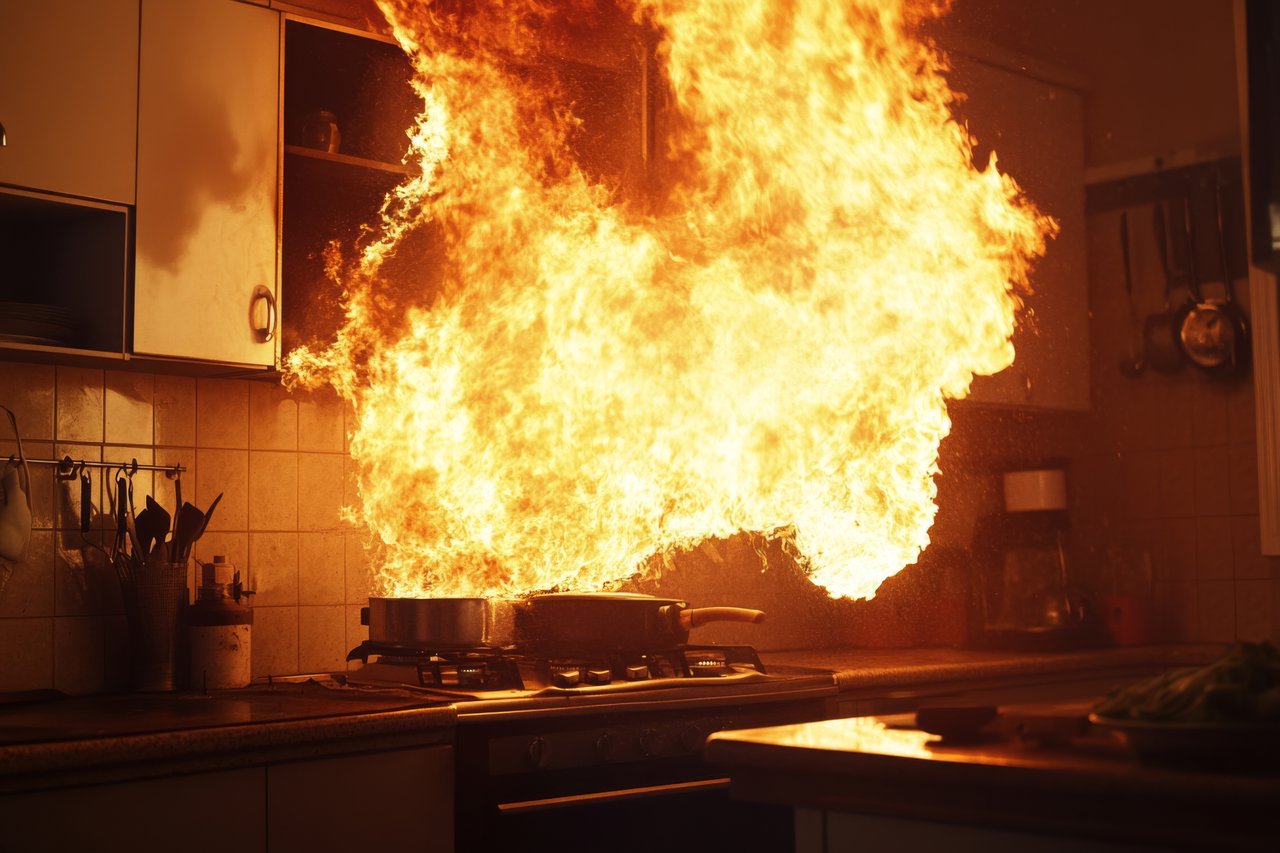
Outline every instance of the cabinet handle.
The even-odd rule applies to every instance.
[[[251,298],[250,311],[250,322],[257,340],[264,343],[273,340],[277,329],[278,315],[275,297],[265,286],[256,287]],[[262,309],[265,305],[265,315]]]
[[[0,122],[0,147],[7,147],[7,133],[5,128],[2,122]]]

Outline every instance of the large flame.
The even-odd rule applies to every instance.
[[[411,135],[415,175],[388,198],[376,238],[344,269],[347,321],[331,346],[295,353],[290,365],[297,380],[331,383],[354,407],[360,505],[353,512],[378,541],[375,560],[379,591],[389,595],[491,595],[561,587],[594,588],[633,573],[652,555],[743,530],[788,535],[809,563],[812,579],[835,596],[870,597],[882,580],[916,560],[934,518],[938,446],[950,428],[944,400],[965,396],[973,374],[997,372],[1011,363],[1017,296],[1054,223],[1036,212],[994,164],[974,169],[968,132],[951,119],[942,57],[913,35],[923,11],[885,0],[636,0],[624,9],[656,42],[657,66],[671,93],[670,176],[646,206],[627,188],[596,183],[571,153],[578,122],[554,66],[540,55],[557,31],[590,25],[594,4],[484,0],[461,8],[424,1],[378,0],[412,62],[425,109]],[[439,251],[417,281],[388,265],[408,236],[429,227]]]

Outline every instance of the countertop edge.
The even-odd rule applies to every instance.
[[[67,741],[53,741],[0,747],[0,794],[219,770],[414,746],[452,743],[457,714],[455,706],[446,705],[263,723],[221,726]]]
[[[1152,667],[1173,667],[1201,665],[1217,660],[1231,644],[1157,644],[1140,646],[1108,647],[1074,651],[1023,652],[962,650],[949,648],[885,650],[843,649],[839,648],[767,653],[767,661],[830,669],[834,674],[841,692],[876,687],[901,688],[924,684],[1026,676],[1088,675],[1118,669]],[[918,663],[910,659],[921,655],[941,659]],[[864,661],[850,666],[850,659]]]

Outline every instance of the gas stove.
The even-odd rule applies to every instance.
[[[790,667],[769,671],[751,646],[685,644],[673,647],[630,652],[578,650],[552,653],[527,651],[518,647],[475,647],[463,649],[434,649],[413,645],[367,641],[349,652],[348,661],[360,661],[362,666],[346,674],[347,682],[356,686],[401,688],[458,703],[460,717],[511,709],[526,712],[567,707],[660,706],[673,703],[710,705],[753,697],[760,701],[825,697],[836,693],[831,672]]]

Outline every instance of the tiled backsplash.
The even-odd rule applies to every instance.
[[[193,551],[203,561],[219,553],[248,573],[254,587],[253,672],[258,675],[342,669],[346,652],[368,635],[359,622],[359,607],[369,593],[361,536],[341,520],[340,509],[352,496],[345,445],[345,407],[331,394],[291,394],[270,382],[206,379],[0,362],[0,402],[16,410],[27,456],[183,465],[182,497],[203,508],[224,494],[208,530]],[[79,528],[79,483],[56,481],[51,466],[32,467],[34,532],[28,560],[14,567],[0,598],[0,691],[54,687],[74,694],[122,687],[127,681],[127,633],[116,580],[98,551],[85,542]],[[93,543],[109,545],[114,529],[104,485],[116,475],[93,471]],[[133,477],[135,505],[151,494],[172,511],[175,484],[162,473],[140,472]],[[12,437],[0,434],[0,452],[13,452]]]
[[[1117,364],[1131,345],[1132,328],[1124,291],[1119,243],[1119,211],[1091,216],[1089,221],[1090,301],[1092,312],[1094,404],[1085,445],[1073,462],[1079,500],[1073,520],[1098,565],[1097,582],[1104,593],[1111,586],[1134,583],[1102,565],[1108,550],[1126,554],[1131,565],[1145,553],[1150,558],[1153,600],[1164,639],[1217,641],[1280,639],[1280,558],[1263,556],[1260,549],[1256,433],[1252,376],[1239,380],[1216,379],[1187,365],[1178,373],[1163,375],[1149,369],[1136,378],[1122,377]],[[1163,306],[1161,274],[1151,221],[1152,206],[1129,209],[1135,302],[1139,318]],[[1237,298],[1248,311],[1248,282],[1236,279]],[[1208,297],[1222,293],[1220,280],[1203,284]]]

